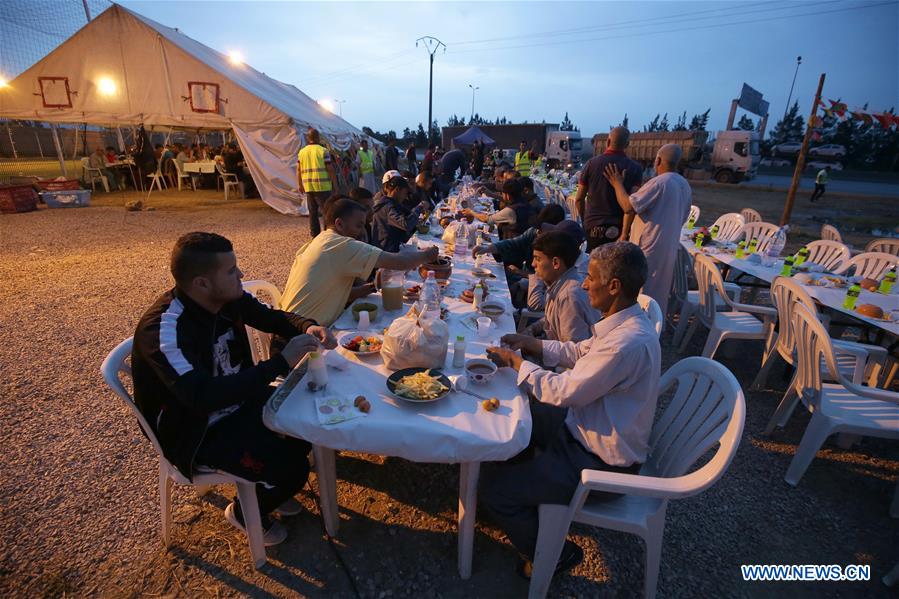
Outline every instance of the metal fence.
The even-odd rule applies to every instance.
[[[13,79],[49,53],[113,3],[108,0],[0,0],[0,84]],[[0,183],[18,176],[56,177],[64,174],[63,163],[68,177],[80,176],[80,160],[86,148],[92,148],[99,144],[116,146],[114,130],[111,139],[108,131],[71,126],[58,128],[58,136],[64,161],[60,161],[50,125],[45,123],[0,121]]]

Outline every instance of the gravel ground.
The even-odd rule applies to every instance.
[[[214,230],[232,239],[247,279],[267,279],[283,287],[295,249],[307,238],[307,220],[282,217],[255,200],[222,202],[218,193],[154,194],[152,212],[125,213],[123,194],[95,200],[93,208],[0,216],[0,390],[0,448],[0,594],[4,596],[211,596],[468,597],[525,596],[528,586],[514,575],[512,548],[489,523],[478,523],[473,577],[461,582],[456,572],[455,520],[458,468],[359,454],[341,454],[337,465],[342,535],[331,544],[324,537],[315,500],[315,477],[300,498],[308,511],[289,521],[290,541],[269,551],[270,561],[260,572],[251,569],[245,538],[226,523],[221,513],[233,491],[220,487],[201,499],[185,487],[176,491],[173,544],[168,552],[160,544],[155,455],[124,406],[103,384],[98,367],[107,352],[132,332],[140,314],[170,283],[167,267],[169,249],[180,234],[192,230]],[[659,597],[735,596],[888,597],[879,579],[899,558],[899,521],[889,518],[887,509],[899,472],[897,444],[867,439],[849,451],[827,444],[796,489],[782,480],[809,417],[798,413],[786,429],[767,437],[760,434],[786,383],[774,374],[770,390],[748,394],[748,418],[741,446],[726,476],[704,495],[670,504],[659,586]],[[552,583],[551,596],[641,596],[644,546],[635,536],[575,527],[572,536],[587,550],[585,563]],[[871,564],[873,581],[865,583],[743,583],[738,566],[744,563],[825,564]],[[747,387],[757,369],[760,345],[745,343],[722,359]],[[676,360],[667,332],[663,340],[665,368]],[[699,353],[704,335],[697,335],[689,354]],[[702,206],[705,190],[697,190],[697,202]]]

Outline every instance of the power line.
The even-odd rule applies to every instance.
[[[304,85],[312,83],[317,83],[345,73],[357,71],[365,71],[371,68],[371,59],[365,63],[360,63],[315,76],[305,80],[300,80],[298,83]],[[391,54],[379,59],[381,64],[409,54],[411,50],[401,50],[401,51]]]
[[[505,41],[519,39],[532,39],[536,37],[554,37],[562,35],[579,34],[595,31],[622,28],[629,28],[628,25],[635,23],[639,25],[644,25],[653,21],[666,21],[686,17],[691,20],[697,20],[734,16],[734,8],[729,6],[721,8],[685,13],[629,20],[606,24],[545,32],[534,32],[530,34],[456,42],[452,42],[453,46],[478,44],[499,41]],[[705,17],[696,17],[699,15],[718,12],[727,11],[728,15],[716,15]],[[776,0],[764,2],[759,5],[781,4]],[[794,7],[780,7],[773,10],[781,10]],[[751,14],[758,11],[749,11],[741,14]],[[835,2],[840,0],[829,0]]]
[[[493,47],[457,51],[456,54],[503,51],[501,50],[524,49],[538,47],[589,42],[638,37],[668,33],[678,33],[688,31],[700,30],[737,25],[742,25],[811,16],[866,9],[886,5],[896,5],[895,1],[886,1],[862,6],[853,6],[825,11],[818,11],[758,19],[725,23],[706,24],[698,26],[646,32],[638,32],[613,36],[608,36],[551,42],[535,43],[524,45]]]

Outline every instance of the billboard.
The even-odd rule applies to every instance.
[[[747,111],[762,117],[768,115],[769,102],[762,99],[762,93],[756,90],[744,82],[738,104],[742,108]]]

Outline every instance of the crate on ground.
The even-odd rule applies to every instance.
[[[88,206],[90,202],[91,190],[78,190],[52,191],[41,192],[40,196],[49,208],[83,207]]]
[[[39,180],[34,183],[43,191],[76,191],[81,189],[80,183],[76,178],[71,180]]]
[[[14,213],[31,211],[37,209],[38,196],[34,189],[29,185],[16,185],[12,186],[0,186],[0,212],[5,213]]]

